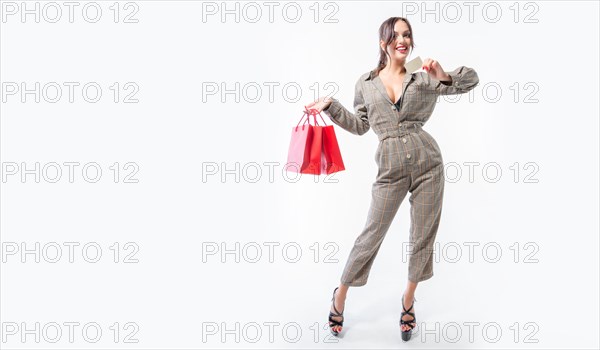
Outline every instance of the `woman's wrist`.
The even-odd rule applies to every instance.
[[[446,77],[443,79],[439,81],[446,85],[452,85],[452,78],[448,73],[444,73],[446,74]]]
[[[326,100],[329,102],[323,109],[323,111],[325,111],[329,109],[334,102],[336,100],[332,97],[330,97]]]

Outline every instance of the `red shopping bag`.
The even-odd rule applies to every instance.
[[[315,124],[318,125],[316,121],[316,115],[319,115],[324,124],[324,127],[317,126],[314,128],[320,128],[322,132],[322,151],[324,158],[325,166],[321,166],[321,174],[329,174],[345,170],[341,154],[335,133],[334,126],[325,124],[325,121],[319,111],[314,109],[309,109],[305,107],[306,112],[315,117]]]
[[[306,174],[329,174],[340,171],[345,170],[341,154],[333,125],[327,125],[320,113],[315,110],[308,110],[305,106],[305,111],[303,116],[300,121],[307,115],[307,119],[300,129],[298,125],[292,130],[292,137],[288,153],[288,162],[286,165],[286,170]],[[319,126],[316,117],[318,113],[325,126]],[[314,127],[309,123],[311,114],[314,119]]]
[[[323,151],[323,145],[322,128],[316,123],[316,117],[314,117],[315,126],[309,124],[310,115],[305,111],[296,127],[292,127],[292,134],[288,152],[288,159],[285,168],[288,171],[305,174],[313,174],[318,175],[325,171],[326,163]],[[306,115],[306,119],[302,126],[299,125]]]
[[[337,140],[335,132],[333,125],[330,125],[323,127],[323,152],[325,156],[326,162],[326,174],[329,174],[345,170],[345,168]]]

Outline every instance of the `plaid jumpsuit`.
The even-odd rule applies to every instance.
[[[397,104],[391,100],[380,78],[373,70],[360,76],[355,86],[354,114],[350,112],[336,99],[323,111],[335,124],[356,135],[364,135],[371,127],[378,136],[379,142],[375,155],[378,173],[372,187],[372,198],[365,226],[354,242],[341,278],[343,285],[360,286],[366,285],[370,270],[382,242],[403,199],[410,191],[411,219],[409,249],[409,280],[416,283],[433,277],[433,245],[441,218],[445,176],[442,154],[436,140],[422,128],[432,114],[439,95],[465,94],[480,83],[475,69],[461,66],[449,73],[452,82],[441,82],[431,78],[427,72],[416,72],[405,75],[402,95]]]

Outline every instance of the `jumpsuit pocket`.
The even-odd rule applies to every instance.
[[[376,155],[376,159],[378,167],[376,182],[378,184],[398,184],[406,175],[407,168],[399,155],[403,153],[402,145],[400,147],[399,138],[388,138],[381,142]]]
[[[394,161],[394,153],[389,151],[395,149],[393,145],[396,139],[397,138],[387,138],[386,140],[380,141],[375,154],[375,160],[379,168],[388,168],[393,167],[396,165]]]

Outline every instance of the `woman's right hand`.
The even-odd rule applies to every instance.
[[[322,97],[319,97],[316,101],[312,102],[305,106],[307,109],[311,110],[315,110],[320,113],[321,112],[330,105],[333,101],[330,97],[326,96]]]

